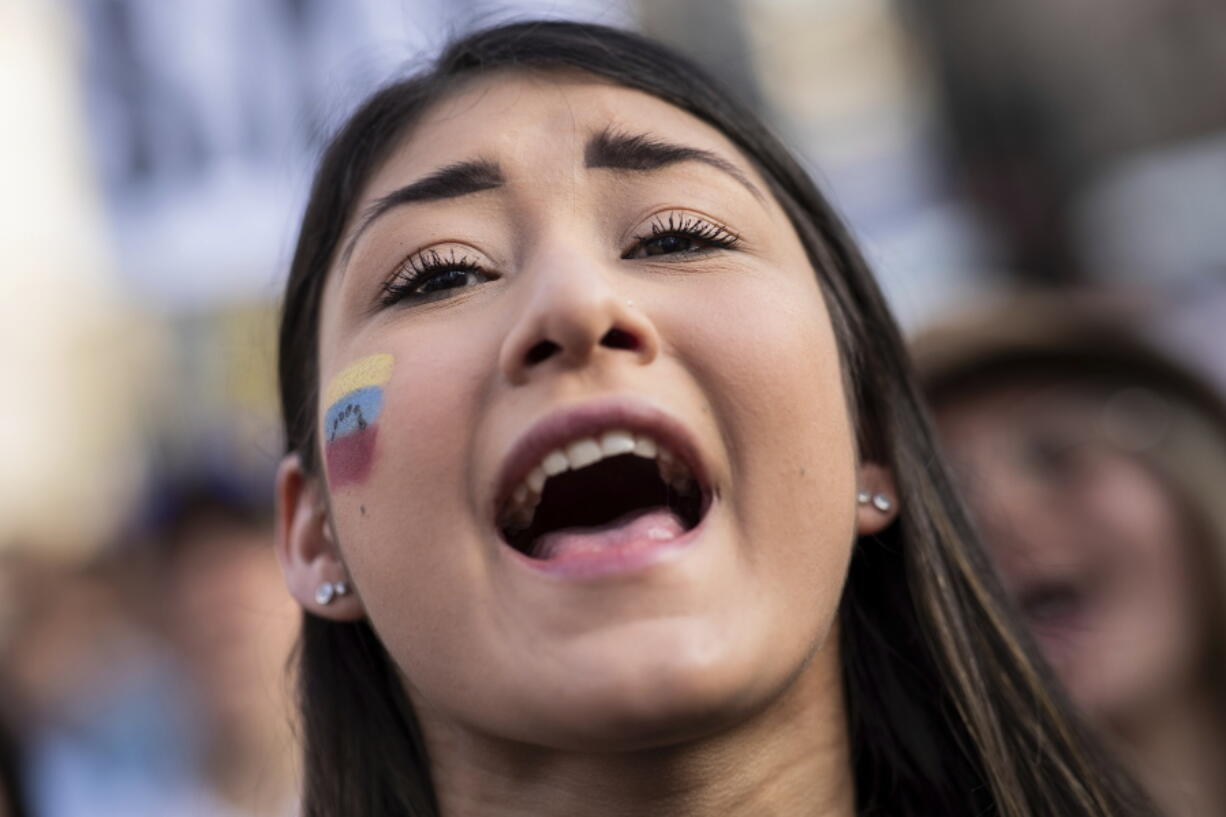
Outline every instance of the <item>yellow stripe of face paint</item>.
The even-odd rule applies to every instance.
[[[373,386],[382,386],[389,382],[393,360],[393,356],[387,353],[374,355],[359,359],[345,368],[330,381],[324,393],[323,406],[330,406],[345,395],[356,389]]]

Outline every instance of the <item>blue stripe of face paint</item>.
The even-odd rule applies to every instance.
[[[378,386],[369,386],[349,392],[331,406],[325,415],[324,428],[325,440],[330,441],[363,430],[376,421],[381,411],[383,392],[383,388]]]

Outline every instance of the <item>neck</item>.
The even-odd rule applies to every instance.
[[[1174,817],[1215,817],[1226,813],[1226,784],[1221,773],[1226,766],[1226,741],[1223,737],[1226,718],[1222,705],[1212,690],[1200,688],[1183,692],[1140,716],[1112,724],[1116,746],[1125,764],[1130,768],[1164,814]]]
[[[819,653],[790,687],[755,717],[719,733],[678,745],[635,752],[607,753],[574,753],[505,745],[462,735],[432,747],[433,776],[443,817],[553,815],[619,817],[623,815],[664,814],[686,817],[732,814],[781,814],[820,817],[853,817],[854,789],[849,756],[841,680],[837,657],[832,653]]]

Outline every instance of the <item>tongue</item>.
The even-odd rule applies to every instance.
[[[535,544],[533,556],[538,559],[553,561],[577,560],[599,555],[623,554],[668,542],[681,536],[685,531],[679,516],[667,508],[659,507],[648,510],[632,512],[602,526],[564,529],[541,535]]]

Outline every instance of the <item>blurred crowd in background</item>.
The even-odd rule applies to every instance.
[[[531,16],[582,19],[635,28],[691,54],[766,115],[848,218],[905,330],[914,335],[923,381],[1004,583],[1069,692],[1173,816],[1226,814],[1223,593],[1226,571],[1226,409],[1226,5],[1217,0],[579,0],[495,3],[467,0],[3,0],[0,4],[0,403],[0,817],[102,815],[293,815],[297,785],[287,662],[298,621],[269,547],[272,474],[280,454],[273,349],[277,301],[315,156],[332,129],[369,90],[427,60],[449,36],[483,24]],[[24,806],[5,802],[4,789],[23,792]]]

